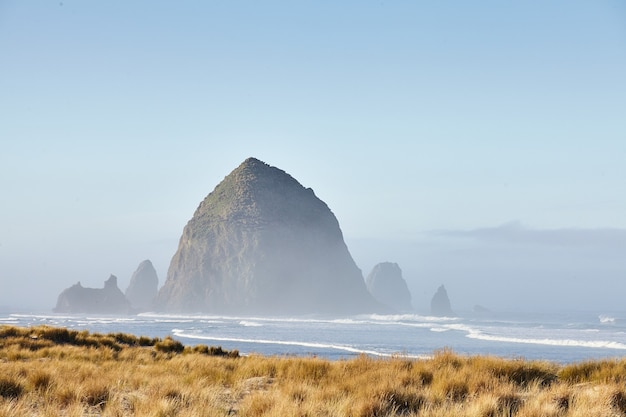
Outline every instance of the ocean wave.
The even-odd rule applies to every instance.
[[[167,323],[197,323],[220,324],[225,323],[225,320],[219,316],[199,315],[166,314],[156,313],[149,312],[151,313],[141,313],[137,315],[144,319],[150,319],[146,322]]]
[[[277,340],[263,339],[256,339],[229,337],[212,336],[186,333],[183,329],[173,329],[172,332],[176,337],[202,340],[240,343],[261,344],[296,346],[321,349],[327,349],[343,351],[358,354],[364,354],[372,356],[385,357],[391,357],[399,355],[397,354],[387,353],[378,351],[358,348],[347,345],[300,341]],[[425,359],[431,357],[427,355],[402,355],[404,356],[419,359]]]
[[[506,336],[485,334],[479,331],[474,329],[467,334],[468,339],[469,338],[487,341],[501,342],[523,344],[530,344],[550,346],[575,347],[596,348],[622,350],[626,350],[626,344],[614,341],[594,340],[559,339],[543,338],[522,338]]]
[[[605,324],[615,324],[616,320],[616,318],[611,316],[605,315],[601,315],[597,318],[599,318],[600,323]]]
[[[446,332],[451,330],[453,330],[448,328],[442,327],[433,327],[429,329],[432,332],[441,333]]]
[[[31,314],[13,313],[9,316],[21,319],[27,319],[50,320],[71,320],[76,319],[82,317],[78,315],[59,315],[37,314]]]
[[[196,320],[188,319],[177,319],[171,318],[173,319],[157,319],[153,320],[153,322],[158,323],[192,323],[196,322]]]
[[[352,325],[368,324],[368,322],[363,320],[359,320],[351,318],[340,318],[336,319],[332,319],[325,322],[337,324]]]
[[[261,327],[264,325],[262,324],[257,322],[251,321],[243,320],[239,322],[240,325],[246,327]]]
[[[452,324],[442,324],[424,323],[428,326],[418,326],[421,327],[429,327],[430,332],[436,332],[441,333],[449,331],[459,331],[469,333],[476,331],[473,327],[466,325],[458,323]]]
[[[457,321],[460,319],[457,317],[425,316],[414,314],[402,314],[390,315],[372,314],[366,316],[372,320],[396,323],[401,322],[444,322]]]
[[[230,322],[238,322],[247,321],[261,323],[283,323],[290,324],[294,323],[313,324],[317,323],[326,324],[353,325],[357,326],[366,324],[381,325],[403,325],[408,326],[423,327],[437,323],[444,323],[455,322],[461,319],[454,317],[446,317],[424,316],[413,314],[383,315],[379,314],[371,314],[346,317],[274,317],[252,316],[234,316],[214,315],[192,314],[187,315],[171,314],[149,313],[140,313],[140,317],[165,320],[204,320]]]
[[[272,317],[250,316],[237,316],[194,314],[173,314],[151,313],[142,313],[138,316],[150,318],[172,319],[197,321],[214,323],[231,322],[239,322],[243,321],[287,323],[331,323],[336,322],[336,319],[310,318],[288,317]]]
[[[606,340],[586,340],[567,338],[559,338],[535,336],[536,337],[521,337],[506,335],[489,333],[476,327],[460,323],[451,323],[433,327],[429,330],[433,332],[460,331],[466,333],[466,337],[472,339],[494,342],[506,343],[527,344],[550,346],[575,347],[626,350],[626,344],[621,342]],[[541,326],[530,329],[516,329],[520,332],[538,331],[545,334],[548,330]],[[593,328],[588,331],[584,330],[579,333],[588,333],[592,332],[597,333]]]
[[[122,323],[122,324],[135,322],[137,320],[133,318],[109,317],[86,317],[79,321],[85,324],[111,324]]]
[[[0,323],[5,324],[18,324],[20,323],[19,320],[12,318],[0,318]]]

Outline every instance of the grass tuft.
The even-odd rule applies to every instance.
[[[53,376],[49,372],[45,372],[40,370],[36,370],[36,371],[30,374],[28,379],[34,390],[45,391],[50,388],[53,382]]]
[[[185,349],[184,345],[180,342],[175,340],[169,336],[167,336],[161,341],[157,341],[154,346],[157,351],[165,353],[182,353]]]
[[[3,377],[0,376],[0,397],[7,399],[15,399],[19,398],[22,394],[24,390],[22,384],[13,378],[5,376]]]

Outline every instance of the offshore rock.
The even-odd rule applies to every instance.
[[[444,286],[445,285],[441,285],[436,292],[433,297],[431,301],[431,315],[437,316],[454,317],[455,315],[451,308],[451,304],[446,290]]]
[[[158,291],[158,279],[157,274],[150,260],[145,260],[139,264],[138,268],[132,275],[129,285],[125,291],[125,295],[134,310],[139,311],[147,311],[153,308]]]
[[[411,295],[405,280],[403,279],[401,270],[397,263],[387,262],[376,264],[366,279],[367,288],[377,301],[394,310],[402,312],[412,310],[411,301]]]
[[[60,313],[96,313],[119,314],[125,314],[130,312],[130,304],[117,285],[117,277],[112,275],[105,281],[103,289],[89,288],[83,287],[80,282],[62,291],[58,297],[56,306],[53,311]]]
[[[166,280],[157,297],[157,304],[160,309],[171,312],[204,312],[234,314],[257,313],[266,314],[353,313],[377,311],[379,306],[367,291],[362,274],[354,262],[345,244],[337,219],[325,203],[316,197],[312,189],[304,187],[286,172],[250,157],[233,171],[202,201],[183,231],[178,249],[171,262]]]

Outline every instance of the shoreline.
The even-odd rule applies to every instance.
[[[449,346],[457,353],[467,355],[494,355],[506,358],[524,358],[534,360],[549,360],[563,364],[574,363],[586,360],[613,358],[626,354],[626,346],[621,336],[626,330],[626,312],[608,316],[593,312],[573,314],[516,316],[439,318],[414,314],[394,315],[363,315],[337,318],[317,316],[291,317],[228,316],[218,315],[180,315],[148,313],[130,316],[95,314],[64,315],[49,313],[15,313],[0,317],[0,323],[22,326],[30,326],[43,324],[104,333],[119,331],[139,335],[158,337],[172,336],[191,346],[198,344],[221,344],[228,349],[237,349],[247,354],[308,356],[313,355],[333,360],[355,357],[362,353],[384,357],[399,355],[418,358],[431,356],[433,351]]]
[[[460,355],[446,349],[435,351],[431,359],[411,359],[400,355],[387,358],[375,358],[365,355],[335,361],[314,357],[242,355],[216,347],[189,347],[172,338],[159,339],[119,333],[101,334],[50,326],[24,327],[0,325],[0,415],[23,416],[53,415],[92,416],[116,415],[247,416],[325,415],[366,417],[381,416],[532,416],[621,415],[626,412],[626,359],[590,361],[567,365],[547,361],[508,359],[487,355]]]

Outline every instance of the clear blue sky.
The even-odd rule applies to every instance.
[[[519,263],[535,266],[525,274],[568,270],[581,253],[553,257],[537,246],[511,250],[494,265],[493,254],[510,244],[516,231],[542,239],[548,234],[577,229],[599,243],[582,256],[590,262],[580,287],[602,275],[608,284],[625,275],[626,213],[626,4],[620,1],[528,1],[524,2],[300,1],[0,1],[0,305],[21,305],[24,293],[45,307],[53,305],[60,290],[80,280],[85,285],[100,287],[110,272],[118,275],[123,291],[138,262],[150,257],[163,281],[182,229],[203,197],[248,155],[287,171],[326,202],[337,216],[353,256],[366,275],[377,261],[398,261],[414,289],[425,291],[424,299],[444,280],[451,295],[469,288],[473,273],[510,287],[501,277],[519,270]],[[485,242],[485,229],[508,235],[506,243]],[[468,250],[481,261],[478,270],[461,262]],[[604,250],[606,229],[613,229],[619,236]],[[599,263],[611,271],[600,274]],[[452,263],[461,266],[445,273]]]

